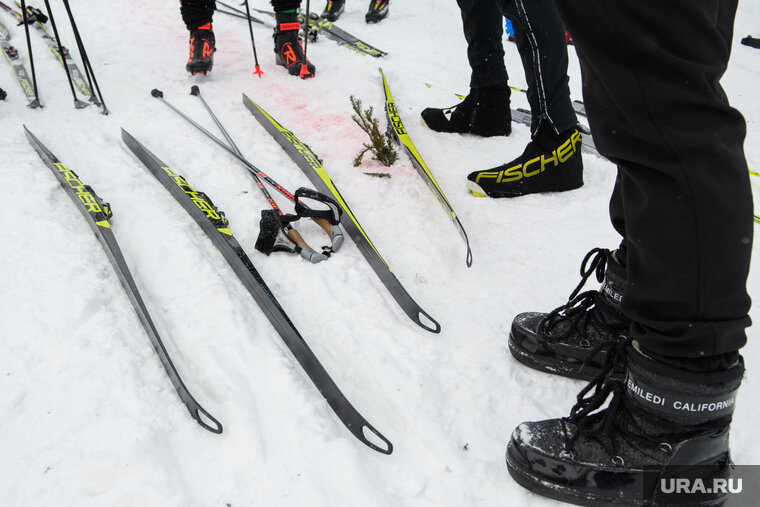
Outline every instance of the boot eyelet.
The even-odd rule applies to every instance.
[[[622,457],[618,456],[614,456],[611,460],[613,464],[617,465],[618,466],[624,466],[624,461]]]
[[[672,451],[672,447],[669,443],[665,442],[659,444],[661,445],[659,446],[661,451],[667,454],[670,454]]]
[[[588,339],[584,338],[580,341],[580,345],[585,348],[590,348],[591,346],[590,342]]]

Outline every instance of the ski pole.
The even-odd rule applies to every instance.
[[[31,69],[33,86],[34,88],[35,101],[28,105],[33,108],[41,106],[39,100],[39,96],[35,69],[30,35],[29,31],[28,16],[25,4],[25,0],[21,0],[22,8],[22,14],[23,18],[20,22],[24,24]],[[14,12],[11,8],[1,2],[0,5],[4,9],[9,12],[18,20],[18,14]]]
[[[72,12],[68,0],[63,0],[77,44],[84,67],[85,73],[89,83],[90,87],[93,92],[91,99],[96,105],[102,107],[102,114],[107,115],[109,112],[106,106],[89,59],[82,40]]]
[[[310,218],[326,232],[331,239],[331,247],[333,252],[337,252],[344,240],[342,231],[338,225],[339,216],[335,217],[336,211],[331,211],[335,224],[332,224],[328,219],[321,216],[311,216]],[[194,85],[191,89],[191,95],[197,96],[201,101],[207,111],[227,141],[229,146],[234,152],[233,154],[240,160],[245,160],[241,152],[215,114],[201,94],[198,86]],[[264,173],[259,170],[253,175],[263,178],[277,190],[292,202],[297,203],[297,195],[304,190],[297,191],[295,196],[289,192],[276,182]],[[263,187],[258,179],[255,179],[262,189]],[[270,196],[265,190],[262,190],[266,196]]]
[[[304,40],[304,60],[301,66],[299,77],[305,79],[310,76],[310,73],[307,66],[307,58],[308,36],[310,17],[310,0],[306,0],[306,10],[304,32],[305,33]]]
[[[49,0],[44,0],[49,19],[51,23],[61,60],[63,63],[65,60],[65,52],[61,42],[55,21],[50,7]],[[71,73],[67,65],[63,64],[74,101],[75,107],[77,109],[81,109],[90,105],[78,99],[75,91]],[[22,0],[22,4],[25,4],[24,0]],[[23,7],[25,11],[27,7]]]
[[[254,56],[255,64],[255,71],[252,73],[257,75],[261,78],[263,73],[259,65],[253,32],[248,0],[245,0],[246,13],[247,17],[252,46]]]
[[[189,123],[195,127],[217,144],[237,158],[242,162],[253,176],[255,181],[272,208],[281,216],[284,215],[274,200],[259,179],[259,173],[265,174],[239,154],[207,130],[169,102],[164,99],[162,91],[155,89],[150,92],[153,97],[157,98]],[[318,253],[307,244],[298,231],[293,228],[287,223],[283,228],[291,241],[301,248],[301,256],[313,263],[320,262],[327,259],[327,255]],[[287,196],[289,194],[294,201],[296,199],[281,186],[278,185],[274,187]]]

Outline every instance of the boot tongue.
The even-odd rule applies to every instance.
[[[611,257],[608,261],[603,283],[599,290],[605,302],[618,311],[622,311],[621,305],[626,283],[625,284],[626,277],[625,268],[619,264]]]

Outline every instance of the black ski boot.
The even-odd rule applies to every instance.
[[[548,313],[528,312],[517,315],[512,324],[508,343],[510,351],[517,361],[534,369],[573,378],[589,380],[597,376],[606,359],[605,345],[618,340],[621,335],[627,335],[630,322],[622,313],[621,304],[626,285],[626,273],[617,256],[621,256],[621,250],[611,252],[607,249],[595,248],[586,255],[581,265],[582,280],[569,297],[568,303]],[[585,283],[595,272],[598,281],[603,283],[600,289],[579,293]]]
[[[302,77],[304,79],[315,76],[315,66],[305,57],[299,35],[299,31],[301,27],[297,14],[293,13],[276,13],[276,25],[273,36],[275,44],[274,51],[276,55],[276,64],[286,67],[290,75]]]
[[[206,74],[212,70],[213,66],[213,59],[215,50],[215,39],[210,23],[191,31],[189,43],[189,58],[186,65],[186,70],[194,75],[198,73]]]
[[[473,88],[463,102],[455,106],[443,109],[435,108],[427,108],[422,111],[421,115],[426,124],[433,130],[440,132],[457,133],[470,133],[486,137],[495,136],[510,136],[511,130],[510,89],[506,86],[502,87]]]
[[[699,506],[722,505],[728,493],[726,486],[731,467],[728,438],[735,397],[743,376],[744,366],[740,357],[729,369],[713,372],[691,372],[657,362],[646,356],[632,344],[624,342],[610,350],[605,370],[580,393],[569,417],[520,424],[513,433],[505,455],[509,473],[520,485],[543,496],[580,505],[644,505],[648,506],[683,505]],[[688,494],[673,485],[688,479]],[[607,408],[601,410],[610,394],[612,398]]]
[[[344,12],[345,4],[345,0],[328,0],[324,10],[321,15],[322,18],[327,20],[331,22],[335,22],[340,16]]]
[[[0,87],[0,100],[5,100],[6,96],[7,98],[7,93],[2,89]]]
[[[388,12],[389,0],[370,0],[370,1],[367,13],[365,15],[365,19],[366,23],[377,23],[383,20],[388,16]]]
[[[521,156],[510,162],[488,170],[474,172],[468,175],[468,188],[477,197],[514,197],[533,193],[565,191],[580,188],[583,184],[583,164],[580,150],[582,143],[581,133],[574,127],[556,135],[546,123],[528,144]]]

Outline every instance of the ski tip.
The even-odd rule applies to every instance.
[[[200,93],[199,87],[197,85],[193,85],[191,88],[190,94],[194,96],[198,96]]]
[[[476,197],[487,197],[486,193],[481,186],[476,183],[472,181],[468,180],[467,183],[467,188],[471,194],[472,194]]]
[[[163,98],[163,93],[162,91],[157,89],[158,88],[154,88],[151,92],[151,95],[156,98]]]

